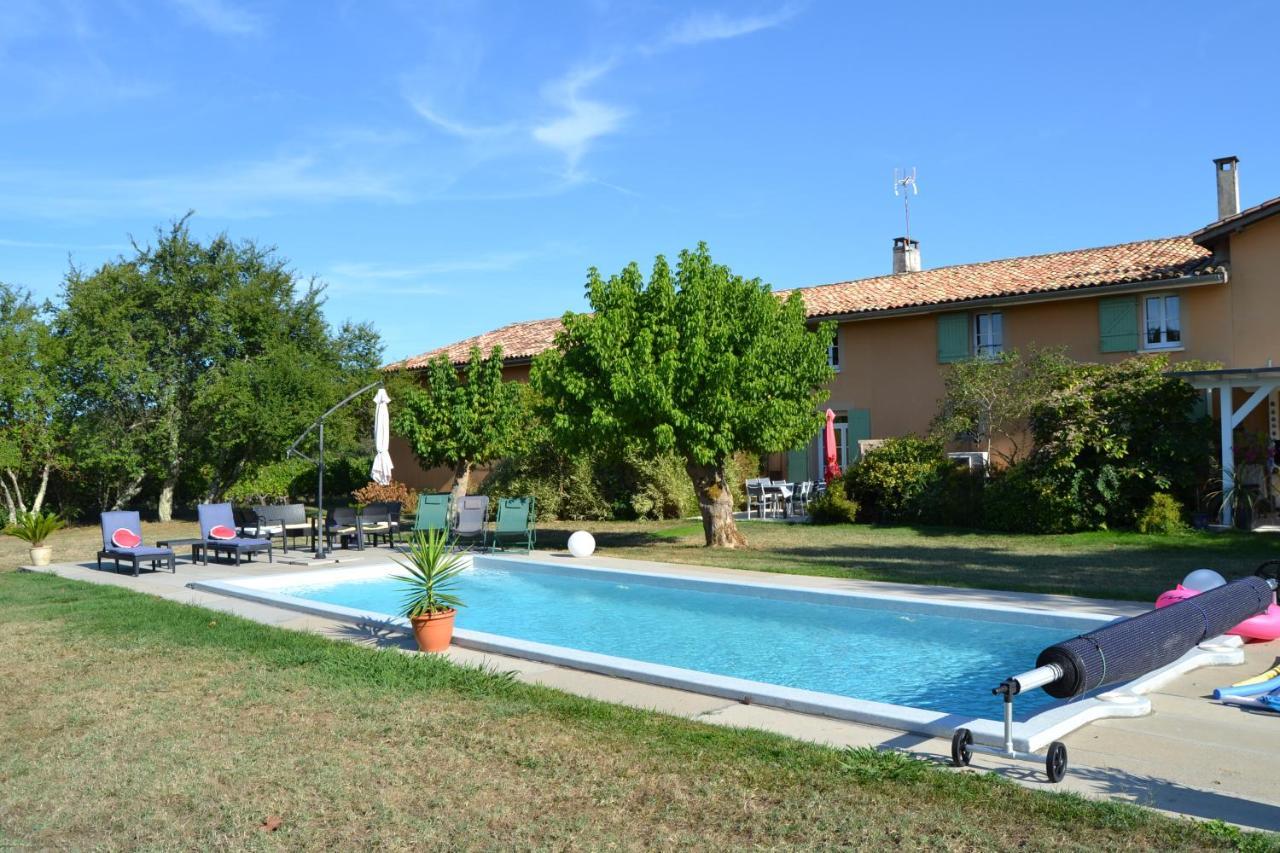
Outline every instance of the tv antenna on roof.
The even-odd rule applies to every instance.
[[[894,176],[893,191],[895,197],[902,196],[904,205],[905,231],[905,236],[910,239],[909,220],[909,200],[912,195],[918,195],[916,168],[912,166],[909,175],[905,169],[894,169]]]

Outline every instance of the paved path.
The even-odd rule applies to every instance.
[[[1041,766],[979,754],[973,759],[976,770],[992,770],[1030,788],[1118,798],[1177,813],[1280,832],[1280,787],[1275,782],[1280,763],[1280,716],[1219,705],[1207,699],[1213,688],[1268,668],[1280,652],[1280,642],[1247,646],[1245,667],[1208,667],[1179,678],[1150,695],[1155,712],[1143,718],[1106,720],[1090,724],[1065,738],[1073,764],[1065,781],[1054,787],[1045,782]],[[454,647],[447,654],[459,663],[476,663],[515,673],[518,680],[558,688],[572,693],[722,725],[759,728],[810,741],[840,746],[872,746],[902,749],[939,762],[947,761],[949,742],[840,720],[736,702],[537,662]],[[324,567],[281,564],[196,565],[179,561],[177,574],[148,572],[139,577],[96,570],[92,564],[59,564],[42,570],[59,576],[119,586],[292,629],[317,632],[337,639],[413,650],[412,639],[398,632],[375,631],[328,619],[186,588],[191,581],[313,570]],[[1006,604],[1052,611],[1074,609],[1128,616],[1144,609],[1135,603],[775,574],[596,557],[575,564],[791,584],[799,587],[888,593],[918,598]],[[355,557],[342,553],[343,564],[386,561],[386,551],[373,549]],[[541,552],[531,556],[538,561],[568,559],[566,555]]]

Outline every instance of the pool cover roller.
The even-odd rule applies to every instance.
[[[1057,666],[1062,674],[1058,679],[1043,685],[1046,692],[1057,699],[1073,698],[1106,686],[1134,679],[1174,662],[1200,643],[1224,633],[1246,619],[1264,612],[1272,604],[1274,593],[1271,584],[1261,576],[1240,579],[1168,606],[1110,624],[1091,632],[1046,648],[1037,659],[1037,667]]]
[[[1042,760],[1037,754],[1016,750],[1013,737],[1013,701],[1019,693],[1039,687],[1057,699],[1074,698],[1109,685],[1129,681],[1173,663],[1201,643],[1221,635],[1244,620],[1265,612],[1274,601],[1279,561],[1269,561],[1258,568],[1256,576],[1238,580],[1135,617],[1118,620],[1096,630],[1046,648],[1038,657],[1036,669],[1007,678],[992,691],[1003,698],[1004,740],[1002,748],[975,744],[970,730],[962,727],[954,731],[951,745],[952,761],[955,766],[968,766],[975,751],[1024,760]],[[1061,781],[1067,770],[1066,745],[1054,740],[1044,757],[1047,778],[1054,783]],[[1280,711],[1280,691],[1270,694],[1266,703]],[[1262,701],[1231,697],[1231,701]],[[1261,683],[1251,689],[1262,690]]]

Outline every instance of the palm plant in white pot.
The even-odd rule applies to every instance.
[[[55,512],[25,512],[18,515],[17,520],[2,531],[7,534],[29,543],[31,564],[37,566],[46,566],[50,563],[52,549],[44,543],[56,531],[65,527],[67,523]]]

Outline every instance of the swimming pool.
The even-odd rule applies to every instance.
[[[1009,675],[1031,668],[1043,647],[1109,621],[1106,615],[1084,612],[1058,612],[805,588],[781,583],[713,580],[653,572],[583,567],[567,563],[476,555],[457,590],[467,606],[458,612],[455,643],[729,697],[933,734],[948,734],[955,726],[997,716],[1001,709],[990,689]],[[195,587],[354,621],[401,627],[399,566],[388,565],[200,582]],[[1036,690],[1017,698],[1022,741],[1071,721],[1070,729],[1096,717],[1145,713],[1144,699],[1101,709],[1095,697],[1063,704]]]

